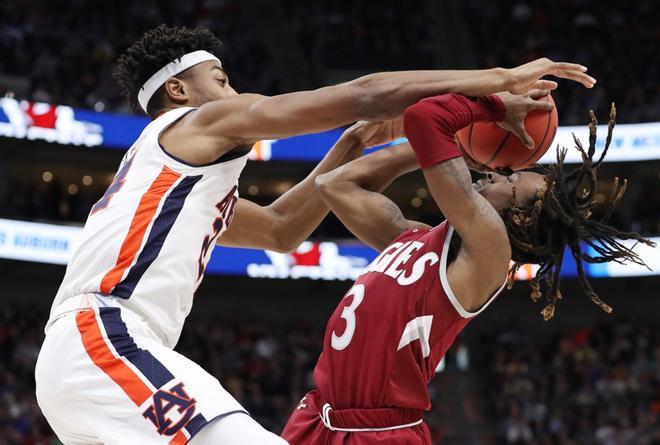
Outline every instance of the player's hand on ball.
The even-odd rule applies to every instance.
[[[553,109],[554,105],[546,101],[538,100],[548,95],[551,90],[533,89],[522,95],[517,95],[506,92],[496,94],[503,102],[506,110],[505,119],[498,123],[501,127],[519,137],[525,146],[531,150],[535,147],[534,141],[525,129],[524,122],[525,118],[530,111],[539,110],[548,111]]]
[[[596,79],[586,74],[587,67],[578,64],[562,62],[554,62],[546,58],[541,58],[508,70],[510,77],[510,82],[508,91],[514,94],[523,94],[533,89],[552,90],[557,87],[557,83],[550,80],[540,79],[545,76],[550,75],[560,78],[572,80],[580,83],[588,88],[592,88],[596,84]]]
[[[405,136],[403,128],[403,118],[401,117],[396,119],[384,121],[362,121],[358,122],[345,131],[346,135],[358,138],[363,147],[366,148],[377,146]]]

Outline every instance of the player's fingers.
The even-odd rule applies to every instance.
[[[546,100],[535,100],[531,98],[530,98],[528,102],[528,108],[530,111],[533,110],[542,110],[549,111],[553,109],[555,105],[551,102]],[[542,97],[544,96],[539,96]]]
[[[585,72],[589,69],[586,66],[578,64],[573,63],[561,62],[553,62],[552,67],[553,69],[557,70],[568,71],[572,71]]]
[[[555,90],[558,86],[557,82],[550,80],[542,79],[537,81],[533,84],[531,89],[534,90]]]
[[[523,122],[520,122],[520,124],[513,128],[514,134],[519,137],[522,142],[525,146],[525,147],[529,149],[533,149],[535,145],[534,141],[531,137],[526,131]]]
[[[554,73],[555,76],[566,79],[572,80],[578,82],[582,84],[588,88],[592,88],[596,84],[597,80],[583,72],[571,70],[566,71],[561,71]]]
[[[550,90],[546,89],[532,89],[525,94],[525,96],[534,99],[539,99],[546,96],[550,94]]]

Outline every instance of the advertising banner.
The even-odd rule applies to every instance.
[[[285,254],[260,250],[216,246],[206,270],[207,274],[220,275],[248,276],[255,278],[333,280],[355,280],[366,266],[377,257],[377,251],[356,241],[305,241],[293,252]],[[66,265],[82,233],[82,228],[78,227],[0,219],[0,258],[45,263]],[[651,269],[633,264],[586,264],[587,275],[594,277],[614,277],[656,275],[660,274],[660,249],[640,245],[635,248]],[[562,277],[573,277],[577,275],[575,261],[567,248],[563,264]],[[519,270],[516,279],[527,280],[536,274],[537,266],[527,265]],[[652,239],[660,244],[660,237]],[[593,254],[593,250],[586,251]]]

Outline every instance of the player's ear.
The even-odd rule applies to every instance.
[[[175,77],[170,77],[164,85],[165,92],[171,101],[178,104],[182,104],[186,102],[189,98],[187,93],[188,93],[185,83],[182,80]]]

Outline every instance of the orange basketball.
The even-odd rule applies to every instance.
[[[517,136],[502,128],[494,122],[481,122],[475,123],[459,131],[456,135],[459,143],[464,151],[476,161],[491,168],[509,168],[513,170],[519,170],[530,166],[537,162],[546,152],[552,143],[558,127],[558,114],[556,107],[549,111],[540,110],[530,112],[525,118],[525,129],[535,142],[535,147],[532,151],[525,146]],[[549,95],[540,100],[549,101],[554,104],[553,98]]]

